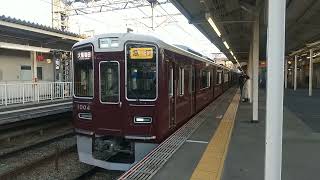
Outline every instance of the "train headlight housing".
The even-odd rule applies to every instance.
[[[152,123],[152,117],[134,117],[134,123],[139,124],[148,124]]]
[[[92,120],[92,114],[90,113],[78,113],[78,118],[86,120]]]

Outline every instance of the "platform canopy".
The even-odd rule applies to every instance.
[[[253,28],[253,24],[256,15],[259,15],[260,23],[260,60],[265,59],[266,53],[267,11],[266,6],[268,1],[264,0],[181,0],[170,0],[186,17],[190,23],[194,25],[231,60],[234,59],[232,55],[223,42],[226,42],[235,56],[240,61],[247,61],[250,48],[250,44],[252,40]],[[320,0],[287,0],[286,5],[287,10],[286,17],[286,55],[307,46],[305,45],[320,40]],[[207,21],[210,16],[212,20],[221,34],[220,36],[214,29],[212,22]]]
[[[0,44],[1,42],[0,48],[5,48],[21,50],[36,50],[39,52],[45,52],[49,49],[57,49],[61,50],[70,51],[72,45],[79,41],[83,39],[81,36],[70,32],[58,30],[51,27],[46,26],[26,21],[5,16],[1,15],[0,18]]]

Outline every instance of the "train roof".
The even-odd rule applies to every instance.
[[[97,35],[81,41],[74,44],[73,48],[75,48],[82,45],[89,44],[93,44],[94,46],[94,51],[97,52],[107,52],[122,51],[124,50],[124,46],[126,42],[139,42],[155,44],[160,48],[161,48],[175,52],[179,54],[185,55],[203,62],[209,63],[225,69],[231,70],[233,70],[225,66],[220,65],[214,62],[213,61],[199,55],[188,51],[176,46],[166,43],[158,38],[155,37],[150,35],[146,35],[134,33],[109,33],[107,34],[103,34]],[[119,42],[119,46],[115,47],[105,48],[100,48],[99,45],[99,39],[101,39],[102,38],[110,38],[117,39]]]

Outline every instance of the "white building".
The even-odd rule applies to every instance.
[[[10,104],[59,98],[60,97],[71,96],[72,87],[71,80],[71,46],[81,39],[79,35],[68,32],[61,31],[53,28],[4,16],[0,16],[0,105],[4,105]]]
[[[51,82],[56,81],[63,81],[67,79],[60,75],[64,75],[63,69],[59,65],[64,65],[66,60],[70,62],[71,57],[70,52],[72,45],[81,39],[80,36],[69,32],[59,31],[59,30],[33,23],[15,19],[9,17],[1,16],[0,17],[0,82],[4,83],[9,82],[24,82],[28,81],[30,82],[47,81]]]

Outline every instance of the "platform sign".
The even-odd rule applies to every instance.
[[[153,48],[130,48],[130,58],[133,59],[137,60],[138,59],[152,59],[153,57]]]

